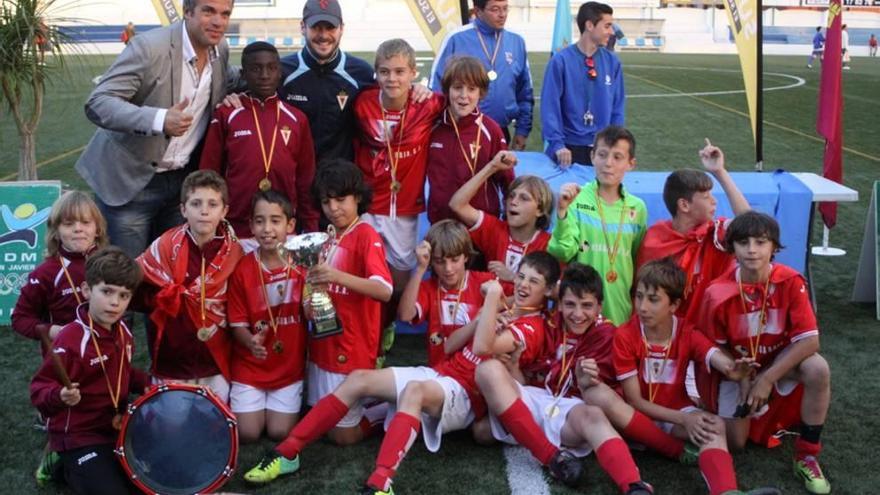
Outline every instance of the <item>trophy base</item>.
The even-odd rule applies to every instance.
[[[339,322],[337,317],[334,314],[331,318],[321,319],[314,319],[312,322],[312,338],[323,338],[342,333],[343,329]]]

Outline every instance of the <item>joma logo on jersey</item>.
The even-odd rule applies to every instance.
[[[246,136],[251,136],[252,132],[249,130],[237,130],[239,131],[235,131],[233,137],[236,138]]]
[[[94,366],[108,360],[108,356],[106,355],[102,355],[91,359],[89,363],[90,366]]]

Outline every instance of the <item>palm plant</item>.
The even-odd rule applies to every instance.
[[[18,180],[37,180],[36,153],[36,132],[42,115],[44,93],[47,82],[63,73],[65,58],[60,44],[68,39],[58,24],[61,19],[51,17],[56,0],[0,0],[0,90],[17,127],[19,139],[19,157]]]

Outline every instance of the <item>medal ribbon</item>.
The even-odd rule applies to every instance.
[[[495,47],[492,55],[490,57],[489,53],[488,48],[478,28],[477,27],[476,31],[483,51],[488,61],[490,66],[490,70],[494,70],[495,62],[500,46],[500,42],[503,35],[501,31],[496,32],[495,37]]]
[[[764,287],[763,295],[759,317],[758,328],[754,339],[751,334],[751,329],[750,327],[748,336],[751,355],[753,359],[757,360],[759,353],[760,338],[766,326],[766,313],[769,303],[770,274],[768,277]],[[749,312],[747,306],[746,296],[741,278],[737,277],[740,296],[744,314],[746,315],[746,321],[748,321],[748,316]]]
[[[466,152],[457,124],[456,120],[451,110],[448,110],[449,117],[451,122],[462,154],[470,171],[472,177],[475,175],[477,159],[480,149],[481,131],[483,117],[482,113],[476,118],[477,133],[473,155],[470,155]]]
[[[642,336],[646,351],[646,357],[645,364],[648,377],[649,401],[653,403],[658,389],[653,388],[657,379],[663,376],[668,360],[672,345],[672,341],[675,335],[675,324],[674,322],[672,333],[664,346],[665,352],[662,365],[658,373],[654,373],[647,367],[647,358],[651,353],[650,347],[649,343],[642,327]]]
[[[608,273],[614,272],[614,264],[619,252],[620,243],[622,236],[626,210],[625,204],[622,204],[620,208],[620,217],[618,223],[618,232],[614,244],[607,253],[610,265],[610,272]],[[599,194],[599,188],[597,183],[596,195],[597,209],[601,221],[603,237],[606,243],[606,247],[610,247],[610,243],[608,239],[606,222],[602,205],[603,201]]]
[[[401,113],[400,120],[397,129],[397,147],[396,152],[392,150],[391,139],[391,127],[388,122],[386,111],[380,100],[380,107],[382,112],[383,126],[384,130],[383,135],[386,146],[390,168],[391,182],[390,186],[391,192],[390,215],[392,221],[397,219],[397,194],[400,188],[400,184],[397,180],[396,174],[400,157],[399,153],[401,148],[406,114],[406,107]]]
[[[278,326],[272,310],[268,292],[265,285],[263,274],[263,267],[259,257],[260,256],[255,257],[258,267],[258,273],[263,296],[266,303],[269,317],[269,322],[273,332],[273,336],[276,341],[278,341]],[[286,261],[286,269],[285,278],[283,279],[282,290],[280,291],[281,305],[283,305],[288,283],[290,279],[292,264],[289,255]],[[279,308],[279,318],[280,316],[280,306]]]
[[[200,281],[200,308],[201,328],[206,330],[206,282],[205,278],[206,272],[206,261],[204,255],[201,256]]]
[[[73,295],[76,300],[78,305],[82,304],[81,298],[77,292],[77,289],[73,281],[71,276],[64,263],[65,260],[66,259],[59,255],[59,261],[64,274],[72,290]]]
[[[266,153],[264,141],[261,130],[261,124],[256,109],[256,103],[252,101],[252,111],[254,120],[265,172],[265,179],[268,180],[270,170],[275,148],[279,125],[281,104],[280,100],[276,100],[276,114],[275,125],[272,136],[268,158]]]
[[[111,382],[104,363],[104,355],[102,354],[96,338],[91,315],[88,315],[90,336],[96,352],[106,383],[115,414],[119,413],[118,407],[121,391],[121,379],[125,357],[125,337],[120,327],[117,325],[118,332],[121,338],[121,343],[120,347],[121,351],[118,370],[116,388],[115,393],[112,387]],[[117,341],[114,337],[114,343]]]

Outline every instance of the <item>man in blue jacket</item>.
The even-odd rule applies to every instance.
[[[480,110],[500,125],[512,150],[524,150],[532,124],[532,114],[534,102],[532,82],[524,39],[519,35],[504,29],[509,9],[508,0],[474,0],[476,16],[471,23],[450,34],[444,41],[437,55],[432,69],[431,88],[439,91],[444,70],[450,57],[467,55],[475,57],[483,63],[490,78],[489,91],[480,104]],[[508,126],[516,120],[514,137],[512,142]]]
[[[613,9],[608,5],[591,1],[580,5],[576,21],[581,34],[577,42],[561,50],[550,59],[545,73],[541,96],[541,115],[543,139],[547,143],[546,154],[563,168],[567,168],[573,163],[592,165],[590,154],[596,134],[609,125],[624,126],[625,94],[622,65],[616,55],[604,48],[613,33]]]

